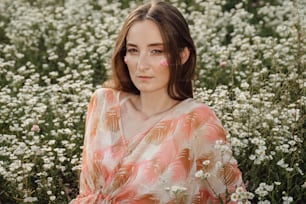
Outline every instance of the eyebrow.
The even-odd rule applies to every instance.
[[[164,43],[152,43],[147,46],[151,47],[160,46],[164,46]],[[127,43],[126,46],[137,47],[137,45],[132,43]]]

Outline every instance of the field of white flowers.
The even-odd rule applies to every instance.
[[[114,41],[121,25],[128,12],[140,1],[72,0],[0,0],[0,204],[15,203],[66,203],[77,195],[85,116],[89,97],[93,92],[107,77]],[[301,204],[306,202],[306,145],[305,141],[306,65],[306,0],[271,0],[267,1],[235,0],[193,0],[187,1],[171,0],[184,14],[190,25],[191,32],[198,50],[198,77],[196,83],[196,97],[214,109],[228,131],[228,137],[241,170],[247,189],[255,195],[251,203],[297,203]]]

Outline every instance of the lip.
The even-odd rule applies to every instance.
[[[144,79],[142,80],[151,79],[154,77],[150,76],[144,76],[140,75],[142,76],[136,76],[140,79]]]

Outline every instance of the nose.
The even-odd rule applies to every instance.
[[[138,58],[137,67],[139,70],[144,70],[148,68],[149,66],[149,61],[148,57],[146,53],[141,53]]]

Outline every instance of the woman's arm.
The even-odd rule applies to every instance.
[[[196,164],[197,173],[195,175],[200,183],[201,188],[200,193],[201,203],[234,203],[230,201],[231,195],[236,189],[236,188],[242,186],[244,190],[241,171],[238,168],[237,161],[233,158],[231,148],[226,138],[226,132],[214,112],[205,106],[196,109],[197,120],[201,121],[198,126],[194,130],[193,147]]]

